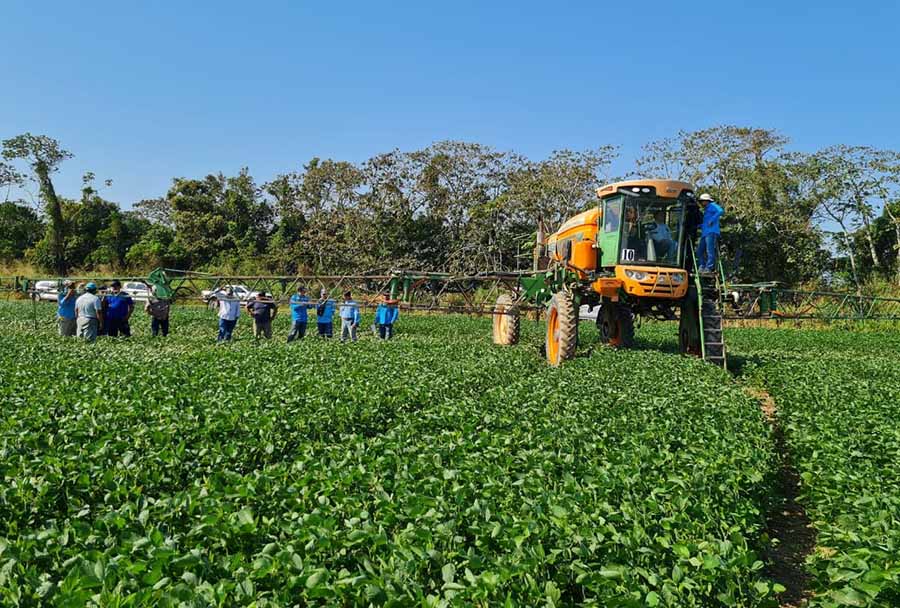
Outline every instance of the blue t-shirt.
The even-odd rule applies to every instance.
[[[701,236],[705,236],[713,234],[720,234],[719,218],[720,219],[724,212],[723,208],[715,202],[710,202],[707,206],[704,212]]]
[[[290,297],[290,305],[292,313],[292,320],[295,322],[302,322],[304,323],[308,321],[308,317],[309,297],[304,295],[295,294]]]
[[[332,322],[335,309],[335,301],[330,299],[317,305],[317,323],[330,323]]]
[[[121,292],[117,295],[107,295],[105,299],[106,307],[105,315],[107,320],[121,320],[127,317],[129,308],[134,305],[131,297]]]
[[[395,305],[389,305],[382,303],[377,306],[375,320],[378,325],[392,325],[397,319],[399,315],[399,308]]]
[[[72,320],[76,319],[75,307],[76,305],[77,296],[73,294],[65,301],[66,293],[64,292],[59,294],[57,298],[58,302],[58,306],[57,315],[61,318]]]

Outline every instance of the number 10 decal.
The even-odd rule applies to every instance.
[[[622,249],[622,257],[623,261],[635,261],[635,249]]]

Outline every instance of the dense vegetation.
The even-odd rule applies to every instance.
[[[85,174],[81,197],[69,198],[55,192],[51,175],[73,156],[51,138],[26,134],[3,141],[4,162],[0,162],[0,186],[8,192],[30,192],[41,205],[41,216],[22,201],[7,201],[0,208],[0,264],[27,263],[61,274],[71,269],[144,272],[156,266],[274,274],[347,272],[404,268],[453,271],[529,268],[533,237],[539,217],[554,229],[562,219],[592,204],[595,187],[614,178],[608,171],[618,152],[613,144],[577,152],[561,150],[540,161],[473,143],[442,141],[420,151],[389,151],[359,163],[313,158],[300,168],[261,184],[245,170],[237,175],[178,176],[159,198],[124,202],[127,210],[105,199],[93,173]],[[716,196],[725,206],[723,237],[727,261],[741,281],[776,280],[791,284],[824,280],[842,288],[881,278],[900,286],[900,156],[897,152],[858,146],[832,146],[807,155],[789,151],[786,136],[769,129],[718,126],[647,144],[631,175],[683,179]]]
[[[900,421],[900,335],[896,332],[857,333],[828,331],[738,331],[736,348],[747,354],[751,361],[745,372],[749,380],[766,387],[774,396],[802,482],[802,500],[818,533],[817,549],[808,559],[818,595],[817,606],[878,606],[886,608],[900,605]]]
[[[6,605],[79,606],[90,600],[102,605],[252,605],[764,606],[777,588],[764,579],[755,549],[761,543],[774,459],[768,430],[755,403],[719,369],[657,350],[609,352],[586,327],[580,358],[558,369],[546,366],[539,350],[540,326],[527,324],[524,343],[510,349],[490,345],[488,320],[459,317],[406,317],[395,340],[386,344],[366,337],[355,345],[318,340],[255,342],[240,324],[235,344],[215,346],[213,318],[204,310],[176,310],[170,339],[154,341],[137,322],[135,338],[90,345],[54,338],[50,307],[41,307],[37,332],[24,305],[0,305],[0,408],[0,601]]]

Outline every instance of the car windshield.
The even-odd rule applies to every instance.
[[[624,209],[622,217],[620,263],[648,263],[656,265],[679,265],[680,257],[684,206],[681,200],[656,197],[629,197],[624,200]]]

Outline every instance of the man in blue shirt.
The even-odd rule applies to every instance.
[[[326,290],[322,289],[320,293],[320,298],[317,303],[316,309],[318,334],[320,337],[331,338],[333,335],[333,318],[335,310],[335,304],[334,300],[329,298]]]
[[[306,335],[308,320],[308,308],[312,307],[310,300],[306,293],[306,288],[301,285],[297,287],[297,293],[291,296],[289,303],[292,317],[292,326],[287,338],[287,342],[291,342],[296,339],[301,339]]]
[[[720,234],[719,221],[724,212],[723,208],[712,199],[711,195],[704,193],[699,197],[700,203],[704,211],[700,240],[697,252],[697,264],[700,272],[713,272],[715,268],[717,251]]]
[[[64,283],[64,291],[58,294],[57,298],[58,302],[58,307],[57,311],[58,321],[59,335],[65,337],[72,337],[76,336],[76,316],[75,305],[77,297],[72,281],[66,280]]]
[[[389,299],[388,294],[384,294],[382,302],[378,305],[375,315],[375,322],[378,327],[379,335],[381,339],[391,339],[393,335],[393,325],[399,315],[398,301]]]
[[[118,337],[120,334],[125,337],[131,337],[129,320],[134,308],[134,304],[132,298],[125,292],[121,292],[121,284],[119,280],[114,280],[110,283],[111,293],[104,298],[104,323],[106,327],[106,333],[111,337]]]

